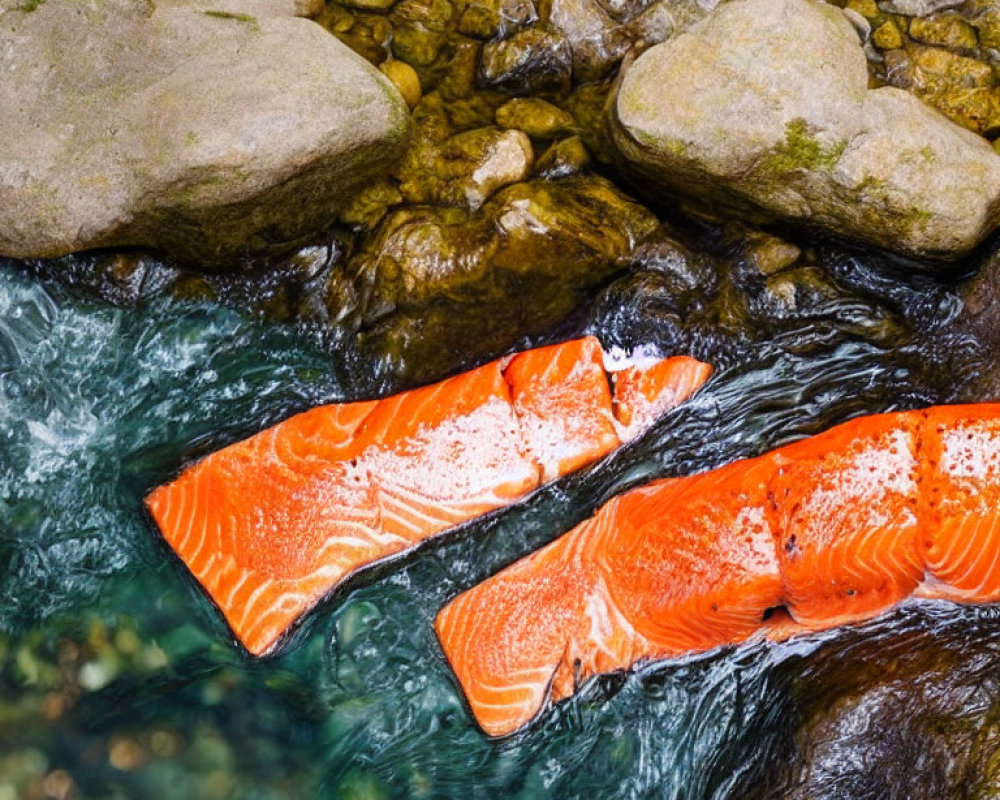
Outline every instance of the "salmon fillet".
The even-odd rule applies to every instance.
[[[917,505],[921,497],[917,458],[919,413],[900,413],[861,418],[821,434],[780,449],[774,453],[775,471],[770,483],[773,498],[772,525],[777,534],[777,554],[782,572],[785,601],[794,620],[802,625],[821,628],[867,619],[911,594],[923,577],[924,567]]]
[[[1000,600],[1000,446],[1000,405],[972,405],[936,408],[926,413],[923,445],[928,469],[927,483],[928,519],[924,540],[927,576],[921,595],[967,602],[995,602]]]
[[[618,669],[642,659],[657,659],[744,640],[758,631],[766,611],[781,602],[781,582],[766,513],[766,469],[757,462],[739,462],[724,469],[691,478],[661,481],[612,499],[598,513],[555,542],[454,599],[437,616],[434,628],[479,725],[491,736],[507,735],[533,719],[546,705],[572,695],[580,683],[592,675]]]
[[[599,458],[619,444],[612,416],[612,401],[598,341],[589,337],[495,362],[439,383],[377,401],[329,405],[312,409],[211,455],[148,495],[145,502],[162,534],[212,598],[243,645],[256,656],[271,651],[294,622],[357,570],[404,552],[447,529],[518,500],[542,483]],[[671,370],[664,370],[663,381],[677,382]]]
[[[647,366],[632,366],[613,374],[614,388],[615,414],[623,429],[622,437],[625,441],[637,438],[668,410],[688,399],[710,376],[712,369],[709,365],[687,356],[678,356],[658,361]]]
[[[621,444],[614,423],[611,392],[603,365],[603,350],[595,338],[589,338],[528,351],[513,357],[505,372],[511,391],[512,402],[524,435],[527,450],[541,466],[541,481],[548,482],[599,459]]]
[[[698,652],[760,636],[775,639],[874,617],[912,594],[975,602],[1000,601],[1000,405],[942,407],[860,418],[762,456],[689,477],[665,480],[619,495],[562,538],[455,598],[436,617],[435,631],[480,727],[490,736],[508,735],[527,724],[549,704],[569,696],[590,675],[632,667],[636,662]]]

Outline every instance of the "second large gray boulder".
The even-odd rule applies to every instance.
[[[184,261],[210,268],[223,268],[290,249],[328,226],[356,186],[390,167],[407,139],[409,119],[406,104],[383,76],[315,23],[279,13],[243,13],[282,6],[235,0],[213,4],[163,0],[157,4],[120,0],[46,0],[40,4],[0,5],[0,70],[3,100],[0,120],[0,254],[15,257],[50,257],[88,248],[131,245],[159,248]],[[286,3],[285,14],[309,4]]]
[[[852,25],[838,8],[813,0],[733,0],[683,34],[642,54],[625,74],[613,108],[612,136],[629,167],[710,210],[728,211],[756,223],[795,222],[911,256],[945,258],[966,254],[1000,223],[1000,159],[985,140],[957,126],[914,97],[894,88],[869,89],[864,51]]]

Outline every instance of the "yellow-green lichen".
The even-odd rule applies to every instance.
[[[822,168],[830,168],[836,164],[847,145],[846,139],[826,148],[813,134],[805,120],[797,117],[786,125],[784,142],[778,145],[765,161],[764,165],[767,170],[772,172],[785,173],[800,170],[814,170]]]
[[[887,185],[887,180],[878,178],[871,175],[866,175],[855,187],[855,191],[860,194],[869,194],[877,191],[882,192]]]
[[[660,142],[660,146],[664,152],[677,157],[684,157],[687,153],[687,145],[682,140],[676,139],[669,139]]]

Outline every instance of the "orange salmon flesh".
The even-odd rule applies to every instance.
[[[860,418],[766,454],[689,477],[662,480],[617,496],[569,533],[455,598],[436,616],[435,631],[478,724],[490,736],[510,735],[537,717],[547,705],[572,695],[581,682],[596,674],[628,668],[638,662],[699,652],[761,636],[776,639],[872,618],[912,595],[970,602],[1000,602],[1000,404],[940,407]]]
[[[642,399],[614,403],[598,340],[590,337],[518,354],[435,384],[377,401],[327,405],[307,411],[209,456],[149,494],[145,502],[163,536],[209,594],[247,651],[259,656],[271,650],[298,619],[357,570],[409,550],[441,532],[520,499],[541,485],[597,460],[636,434],[634,422],[622,424],[614,412],[643,403],[664,411],[688,398],[708,378],[712,368],[689,357],[668,358],[625,379],[642,383]]]

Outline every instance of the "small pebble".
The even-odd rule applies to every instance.
[[[889,50],[898,49],[903,47],[903,37],[898,27],[891,20],[882,24],[879,28],[875,30],[872,36],[872,40],[876,47],[883,50]]]
[[[43,782],[43,788],[47,797],[56,800],[70,800],[76,796],[76,787],[72,778],[68,772],[60,768],[49,773],[45,778]]]
[[[379,68],[396,87],[411,110],[417,105],[421,98],[422,94],[419,78],[415,70],[408,64],[399,60],[391,59],[382,63]]]
[[[790,266],[798,260],[801,255],[800,248],[777,237],[766,234],[755,234],[748,240],[748,257],[761,273],[765,275],[772,275]]]
[[[514,98],[497,109],[495,117],[497,124],[507,129],[518,129],[537,139],[553,139],[568,131],[573,124],[573,119],[569,114],[552,104],[538,98]]]
[[[120,771],[132,771],[146,762],[146,753],[138,743],[129,738],[119,738],[112,741],[109,747],[109,762],[111,766]]]
[[[552,144],[539,159],[537,163],[537,173],[542,177],[553,179],[562,178],[579,173],[590,162],[590,156],[585,144],[579,136],[573,136]]]

